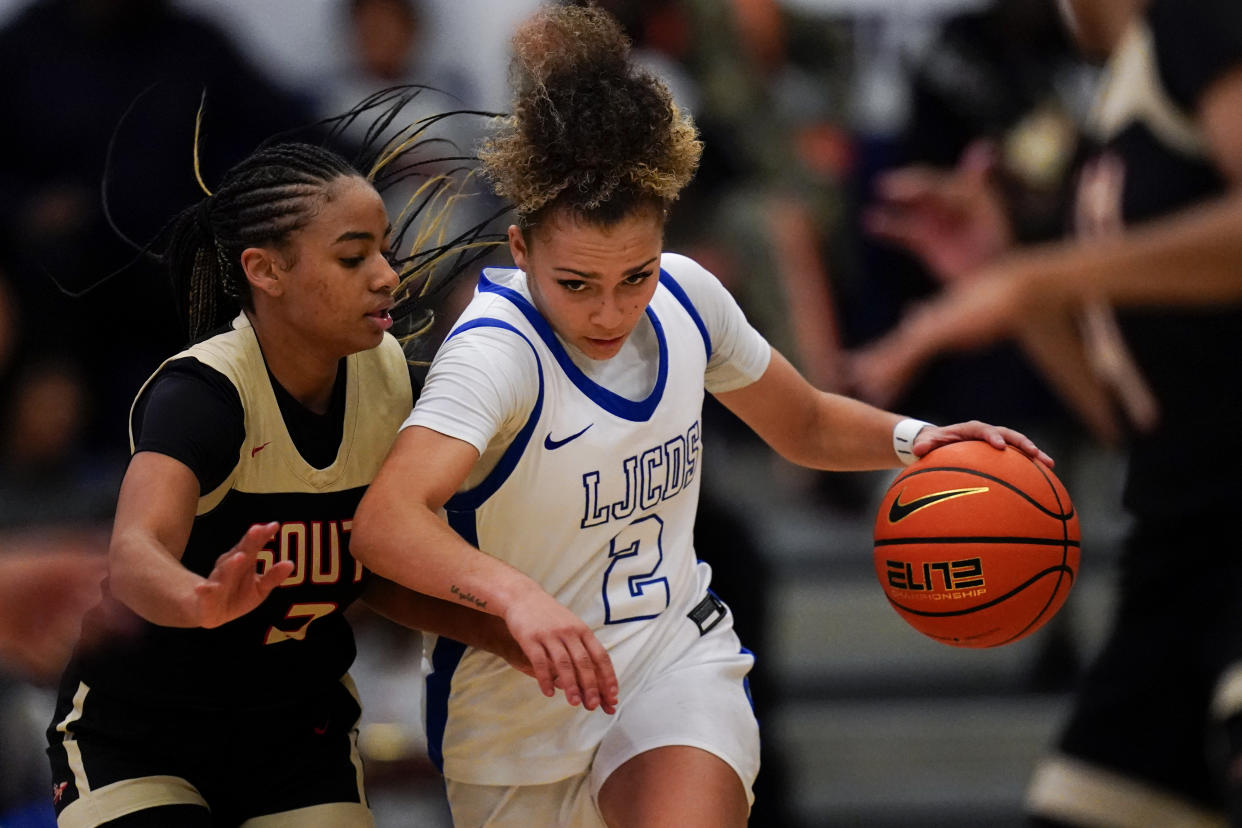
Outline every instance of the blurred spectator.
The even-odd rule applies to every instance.
[[[338,27],[346,46],[339,66],[334,68],[320,88],[319,109],[327,116],[347,111],[365,97],[379,90],[405,84],[424,84],[446,93],[459,108],[478,107],[478,96],[471,79],[456,67],[428,61],[425,40],[428,34],[422,0],[340,0],[338,13],[342,24]]]
[[[4,429],[0,436],[0,531],[35,525],[44,527],[97,525],[110,519],[119,480],[116,467],[85,451],[83,434],[90,409],[78,367],[62,358],[32,359],[17,370],[14,385],[21,390],[0,413]]]
[[[632,42],[632,56],[636,64],[654,73],[665,83],[678,106],[694,114],[700,110],[701,96],[698,84],[685,63],[692,46],[691,20],[684,3],[679,0],[603,0],[596,3],[615,17]]]
[[[349,125],[342,136],[346,144],[379,148],[384,142],[414,140],[429,142],[422,151],[407,153],[409,168],[401,162],[390,164],[376,181],[394,225],[400,225],[402,216],[422,205],[429,191],[424,187],[428,176],[463,166],[461,159],[472,155],[489,121],[481,111],[476,77],[448,61],[431,59],[428,0],[333,0],[344,25],[339,27],[344,43],[341,57],[317,83],[316,105],[321,117],[330,118],[354,111],[361,103],[385,96],[387,106],[403,101],[395,118],[382,126],[374,111]],[[424,246],[452,239],[503,212],[503,205],[480,180],[461,179],[461,191],[471,197],[456,199],[433,235],[420,241]],[[462,279],[449,291],[436,310],[436,328],[420,338],[421,352],[406,354],[411,359],[428,360],[474,289],[474,279]],[[508,257],[499,249],[476,267],[480,269],[490,261]],[[411,243],[414,239],[394,239],[394,244]],[[494,230],[503,231],[505,223],[497,221]]]
[[[85,602],[97,590],[105,544],[97,529],[112,511],[120,465],[128,454],[125,422],[130,400],[162,356],[183,342],[166,280],[118,237],[105,216],[101,188],[107,180],[106,203],[120,231],[142,245],[159,233],[164,219],[201,194],[189,164],[194,143],[196,109],[206,93],[206,129],[200,143],[203,177],[208,183],[270,133],[310,123],[313,112],[250,67],[214,27],[180,11],[167,0],[35,0],[0,28],[0,108],[9,115],[0,122],[0,416],[5,426],[0,451],[0,660],[22,680],[5,679],[0,696],[0,823],[48,824],[50,777],[40,746],[45,709],[28,716],[29,684],[59,672]],[[19,815],[16,809],[36,795],[38,806]],[[56,283],[73,292],[90,291],[71,299]],[[116,149],[109,165],[106,158],[111,139]]]
[[[519,23],[535,10],[544,0],[422,0],[426,14],[428,35],[424,45],[433,62],[440,64],[449,63],[468,77],[481,108],[491,111],[503,111],[509,104],[508,73],[511,56],[509,40]]]
[[[682,0],[664,5],[677,8],[689,31],[682,59],[697,83],[699,108],[694,114],[705,145],[702,165],[668,231],[670,248],[687,250],[715,272],[737,297],[753,324],[819,388],[840,389],[838,322],[832,283],[839,260],[830,243],[841,216],[841,177],[849,160],[840,116],[832,107],[845,52],[831,26],[804,24],[773,0]]]
[[[200,193],[186,162],[193,148],[196,110],[205,91],[208,111],[201,149],[203,179],[213,181],[233,161],[271,133],[310,122],[310,110],[255,72],[215,27],[182,12],[166,0],[36,0],[0,31],[0,108],[13,115],[0,124],[0,265],[8,274],[22,329],[17,347],[18,361],[57,353],[81,371],[92,416],[85,429],[88,448],[124,457],[127,402],[163,354],[181,342],[167,285],[116,236],[104,214],[100,190],[108,172],[107,203],[119,230],[141,245],[158,233],[164,218]],[[78,299],[63,296],[52,279],[73,291],[83,290],[120,271]],[[107,172],[104,161],[111,138],[116,149]],[[216,123],[229,125],[227,132],[212,129]]]
[[[858,217],[861,227],[874,237],[912,247],[912,235],[927,241],[916,249],[937,251],[922,261],[859,234],[862,269],[857,279],[841,286],[844,338],[852,348],[875,339],[894,327],[903,312],[1018,239],[1029,242],[1058,236],[1065,225],[1070,183],[1067,172],[1078,154],[1082,66],[1051,2],[1044,0],[999,0],[982,9],[964,12],[947,19],[926,47],[910,55],[910,114],[896,142],[867,142],[858,177],[859,200],[865,203],[875,193],[876,203]],[[980,353],[943,355],[898,386],[864,359],[851,362],[851,388],[871,401],[909,411],[933,421],[954,421],[968,415],[1008,423],[1033,434],[1057,456],[1063,457],[1076,432],[1063,407],[1013,345],[1002,343]],[[900,209],[930,198],[933,192],[944,200],[937,212]],[[939,169],[956,165],[951,174]]]
[[[864,277],[842,288],[846,338],[854,350],[846,362],[851,392],[869,401],[906,410],[934,421],[954,421],[974,412],[986,419],[1009,422],[1032,435],[1058,459],[1058,472],[1069,479],[1089,434],[1111,444],[1119,438],[1116,426],[1076,389],[1067,388],[1063,374],[1044,374],[1014,342],[1000,342],[969,353],[941,353],[914,372],[905,372],[884,346],[869,347],[897,326],[900,316],[954,282],[969,279],[979,266],[1014,245],[1056,238],[1068,227],[1074,188],[1071,171],[1084,151],[1082,133],[1089,107],[1084,101],[1096,74],[1077,52],[1053,4],[1042,0],[999,0],[988,7],[950,16],[925,48],[910,57],[911,107],[909,121],[893,147],[873,146],[872,159],[859,177],[860,201],[875,199],[858,215]],[[1063,690],[1072,684],[1082,661],[1068,612],[1050,623],[1028,677],[1032,690]]]

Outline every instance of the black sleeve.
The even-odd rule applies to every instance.
[[[1194,114],[1202,95],[1212,83],[1230,70],[1242,64],[1242,4],[1237,0],[1154,0],[1148,10],[1149,25],[1155,39],[1156,59],[1163,82],[1174,102],[1185,111]]]
[[[412,402],[416,403],[420,396],[427,368],[425,367],[416,366],[407,362],[407,366],[411,385],[412,395]]]
[[[201,494],[212,491],[226,479],[237,463],[244,438],[244,414],[237,390],[222,374],[194,359],[187,358],[168,363],[141,394],[134,407],[131,423],[136,451],[152,451],[172,457],[192,469],[199,480]]]

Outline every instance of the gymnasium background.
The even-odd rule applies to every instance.
[[[0,78],[0,523],[0,552],[65,544],[102,550],[125,454],[124,414],[140,379],[178,345],[151,274],[123,274],[84,299],[68,299],[51,287],[49,272],[79,287],[126,264],[128,254],[113,238],[101,242],[98,197],[104,150],[126,104],[153,80],[178,93],[182,109],[141,102],[118,137],[116,209],[138,239],[159,227],[135,202],[177,203],[194,197],[187,127],[198,102],[173,59],[162,65],[155,44],[174,24],[223,42],[208,92],[208,139],[219,170],[261,132],[340,111],[369,91],[399,82],[423,82],[450,91],[463,107],[498,112],[506,105],[507,37],[536,4],[523,0],[37,0],[65,19],[66,30],[45,29],[21,75]],[[988,139],[998,152],[1024,238],[1050,237],[1063,226],[1065,177],[1097,73],[1075,60],[1048,0],[606,0],[635,40],[636,51],[695,117],[707,146],[701,173],[673,213],[667,248],[696,256],[725,281],[759,329],[821,387],[851,392],[853,355],[941,285],[909,257],[866,236],[861,222],[878,172],[909,163],[952,165],[974,140]],[[1035,758],[1052,743],[1077,672],[1099,642],[1112,597],[1111,565],[1124,524],[1118,508],[1121,469],[1116,451],[1093,440],[1063,409],[1011,347],[939,360],[886,406],[936,423],[977,418],[1021,428],[1049,451],[1083,518],[1083,556],[1079,582],[1058,619],[1027,640],[992,651],[958,650],[934,643],[905,626],[885,603],[871,567],[870,525],[889,474],[822,475],[783,464],[716,406],[705,414],[705,495],[697,550],[717,571],[717,590],[738,616],[744,643],[758,654],[753,690],[765,741],[755,826],[1018,826],[1024,788]],[[362,740],[379,825],[448,825],[436,777],[423,756],[417,638],[359,615],[360,658],[354,672],[365,706]],[[0,827],[49,825],[42,734],[52,707],[47,684],[4,673],[0,664]],[[0,0],[0,27],[14,26],[29,0]],[[72,41],[73,61],[55,58]]]

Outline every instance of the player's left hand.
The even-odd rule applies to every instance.
[[[947,426],[927,426],[920,430],[912,446],[913,453],[920,458],[934,449],[947,444],[967,440],[983,440],[1001,451],[1010,444],[1033,459],[1040,461],[1050,468],[1054,466],[1054,460],[1039,448],[1030,438],[1015,430],[978,421],[969,421]]]
[[[206,579],[195,587],[195,598],[199,625],[206,628],[214,628],[244,615],[257,607],[277,585],[290,575],[295,565],[290,561],[278,561],[260,575],[256,573],[258,552],[272,539],[279,527],[279,523],[253,524],[235,547],[219,557],[212,571]]]

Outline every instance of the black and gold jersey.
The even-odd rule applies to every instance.
[[[353,515],[364,491],[381,464],[413,402],[410,375],[400,346],[387,335],[380,347],[345,358],[325,427],[336,440],[335,451],[324,451],[325,441],[298,440],[287,422],[291,398],[269,375],[255,334],[243,314],[226,330],[169,359],[148,382],[149,386],[170,366],[194,364],[216,380],[208,395],[222,401],[217,412],[233,411],[231,421],[217,422],[211,435],[187,435],[180,448],[166,451],[194,469],[203,485],[182,563],[193,572],[208,575],[218,557],[236,544],[250,525],[274,521],[281,524],[276,536],[259,555],[261,568],[283,559],[294,562],[293,572],[256,610],[216,629],[179,629],[141,622],[138,635],[83,657],[78,678],[93,688],[140,697],[207,706],[258,707],[284,702],[336,682],[347,670],[355,655],[352,633],[342,612],[360,595],[367,574],[348,552]],[[231,444],[232,457],[210,459],[214,471],[204,471],[192,458],[194,445],[219,451]],[[137,450],[163,450],[138,434],[144,418],[135,417],[130,439]],[[154,405],[144,414],[147,421],[169,408]],[[169,435],[167,421],[151,431]],[[229,391],[241,405],[233,409]]]
[[[1139,23],[1131,28],[1111,59],[1095,112],[1096,140],[1125,167],[1114,197],[1120,221],[1132,227],[1222,195],[1228,186],[1195,119],[1200,102],[1215,81],[1242,65],[1242,5],[1233,0],[1198,0],[1192,12],[1179,0],[1152,0]],[[1228,464],[1221,462],[1220,434],[1233,432],[1242,411],[1242,361],[1237,360],[1237,347],[1242,338],[1242,310],[1238,306],[1190,309],[1158,308],[1127,309],[1118,313],[1125,339],[1158,401],[1161,419],[1153,431],[1133,437],[1125,499],[1131,512],[1149,519],[1166,519],[1210,510],[1235,501],[1242,491]]]

